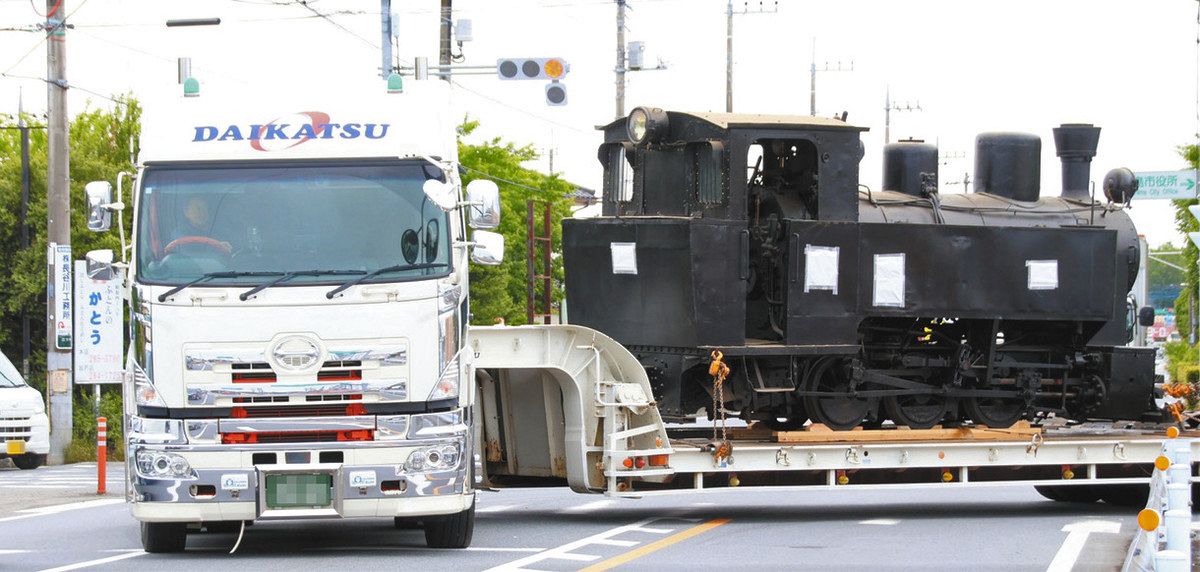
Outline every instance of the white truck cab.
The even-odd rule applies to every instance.
[[[498,189],[491,181],[474,182],[464,202],[458,174],[455,126],[448,114],[450,94],[442,82],[418,82],[402,94],[348,95],[328,103],[301,97],[287,103],[252,93],[224,101],[204,96],[146,109],[134,187],[134,233],[125,278],[131,313],[125,389],[128,495],[147,552],[182,551],[189,528],[229,528],[255,519],[382,517],[421,520],[431,547],[465,547],[471,540],[477,458],[471,437],[470,355],[460,351],[468,314],[468,259],[497,264],[503,250],[501,236],[477,230],[469,243],[466,228],[494,228],[499,222]],[[105,181],[88,185],[92,228],[106,231],[111,213],[124,207]],[[90,272],[112,272],[112,253],[94,252],[88,255]]]
[[[32,470],[44,464],[49,450],[49,426],[42,395],[36,390],[27,385],[18,370],[4,355],[0,354],[0,443],[4,443],[0,450],[0,458],[10,458],[19,469]]]

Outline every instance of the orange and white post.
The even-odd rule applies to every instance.
[[[107,421],[105,417],[98,417],[97,420],[98,425],[97,430],[97,467],[98,469],[97,494],[106,494],[106,470],[107,436]]]

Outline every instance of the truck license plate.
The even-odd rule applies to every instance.
[[[11,440],[7,442],[7,455],[21,455],[26,453],[26,442],[23,440]]]
[[[332,492],[332,475],[326,474],[267,474],[266,479],[266,503],[268,508],[273,509],[302,508],[323,508],[331,506]]]

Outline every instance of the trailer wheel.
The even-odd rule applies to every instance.
[[[423,519],[427,546],[431,548],[448,548],[459,549],[468,547],[472,539],[475,516],[475,507],[473,503],[470,508],[461,512],[449,515],[433,517],[427,517]]]
[[[1112,485],[1101,487],[1099,493],[1101,499],[1110,504],[1125,507],[1138,507],[1145,506],[1147,502],[1149,494],[1149,485],[1144,485],[1132,484],[1130,485]]]
[[[1035,490],[1045,498],[1058,502],[1081,503],[1094,503],[1100,499],[1100,491],[1094,486],[1051,486],[1034,486]]]
[[[186,523],[143,523],[141,525],[141,540],[145,551],[151,553],[170,553],[183,551],[186,545],[187,529]]]

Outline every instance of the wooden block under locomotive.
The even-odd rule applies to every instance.
[[[937,189],[937,148],[914,140],[885,147],[883,190],[858,184],[862,129],[836,119],[795,116],[689,113],[639,108],[607,126],[598,156],[604,167],[603,217],[563,221],[567,303],[572,322],[601,330],[629,348],[647,369],[663,416],[682,420],[715,407],[784,431],[812,421],[840,430],[891,422],[916,429],[967,422],[999,428],[1049,413],[1076,419],[1156,419],[1153,349],[1128,347],[1134,323],[1128,295],[1138,270],[1137,232],[1124,209],[1137,186],[1122,169],[1106,177],[1105,201],[1096,201],[1089,190],[1090,163],[1099,140],[1099,127],[1071,124],[1053,129],[1064,177],[1061,197],[1040,196],[1040,138],[1022,133],[985,133],[978,136],[974,193],[942,195]],[[714,349],[733,370],[716,399],[709,370]]]

